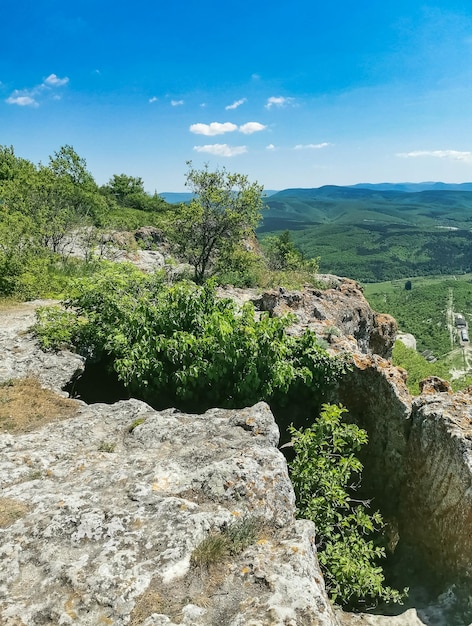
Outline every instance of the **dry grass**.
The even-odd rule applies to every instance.
[[[130,626],[139,626],[153,613],[168,615],[174,623],[180,623],[181,619],[181,612],[183,607],[187,602],[183,602],[179,595],[175,593],[175,589],[170,590],[163,585],[158,577],[155,577],[142,595],[138,598],[134,608],[130,616]]]
[[[10,381],[0,385],[0,433],[7,433],[16,434],[29,432],[39,428],[48,423],[72,416],[77,409],[78,403],[73,400],[65,398],[50,390],[42,388],[39,382],[33,378],[27,378]]]
[[[0,498],[0,528],[5,528],[9,526],[15,522],[15,521],[27,513],[28,507],[23,503],[13,499],[9,498]]]

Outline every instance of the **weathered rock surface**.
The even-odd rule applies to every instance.
[[[354,349],[369,354],[374,353],[386,358],[390,358],[397,330],[397,325],[394,319],[388,315],[374,313],[363,295],[361,286],[353,280],[329,276],[319,277],[329,284],[329,289],[318,289],[306,287],[303,291],[289,291],[282,289],[265,292],[254,301],[258,309],[264,311],[269,311],[271,315],[282,315],[292,311],[297,317],[297,327],[301,329],[309,326],[323,336],[328,336],[331,343],[336,343],[336,336],[354,339]]]
[[[467,393],[451,393],[449,385],[443,385],[435,392],[431,384],[424,387],[425,392],[414,401],[411,420],[412,424],[406,452],[405,482],[402,492],[400,511],[400,535],[416,544],[431,567],[435,568],[446,578],[466,577],[472,581],[472,397]]]
[[[20,517],[1,532],[0,623],[8,625],[65,624],[182,624],[193,625],[336,624],[316,562],[313,523],[294,520],[294,496],[283,456],[276,448],[279,432],[267,405],[260,403],[251,409],[236,411],[213,409],[202,415],[188,415],[169,410],[158,413],[142,402],[131,400],[110,405],[78,403],[76,416],[23,436],[0,435],[0,476],[3,498],[25,506]],[[210,533],[246,516],[256,517],[264,524],[259,541],[240,555],[216,561],[209,571],[191,565],[191,552]]]
[[[363,477],[367,492],[375,496],[373,507],[380,507],[387,516],[394,518],[398,510],[406,470],[405,457],[411,425],[411,413],[412,399],[405,384],[404,371],[391,365],[389,361],[376,355],[365,355],[357,353],[353,355],[354,367],[345,376],[337,391],[335,400],[348,408],[350,417],[368,432],[369,442],[363,454],[364,470]]]
[[[421,626],[425,623],[419,619],[416,609],[410,609],[397,616],[386,616],[367,614],[360,614],[344,613],[340,611],[335,611],[340,621],[341,626]]]
[[[0,312],[0,383],[15,378],[24,378],[28,376],[36,376],[42,384],[50,389],[59,390],[84,369],[84,359],[80,356],[67,351],[47,354],[41,351],[30,330],[35,321],[35,310],[40,306],[45,306],[54,302],[45,300],[15,305]]]

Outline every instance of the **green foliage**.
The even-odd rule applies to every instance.
[[[245,175],[228,173],[225,168],[211,172],[206,165],[203,170],[194,170],[189,162],[186,185],[196,195],[189,203],[181,205],[172,230],[172,237],[179,252],[194,267],[194,279],[199,285],[203,282],[211,267],[222,254],[228,255],[241,244],[244,239],[254,235],[254,230],[260,220],[262,205],[262,187],[256,183],[250,183]]]
[[[403,594],[386,586],[382,569],[377,562],[386,555],[384,549],[375,543],[374,537],[383,526],[382,518],[378,512],[368,514],[365,503],[354,500],[350,493],[359,484],[363,466],[355,455],[367,441],[367,433],[355,425],[342,422],[342,416],[346,409],[333,405],[324,405],[319,418],[309,429],[297,430],[292,426],[290,430],[296,456],[290,464],[291,478],[297,498],[297,509],[300,516],[311,520],[316,524],[318,557],[323,570],[327,589],[333,601],[347,607],[360,607],[381,601],[400,602]]]
[[[219,284],[226,285],[231,285],[242,288],[261,285],[261,277],[264,272],[264,265],[263,260],[260,255],[251,250],[247,250],[241,247],[237,247],[230,251],[223,252],[217,260],[215,264],[215,278]]]
[[[400,341],[396,341],[392,354],[392,361],[394,365],[404,368],[408,373],[407,386],[412,395],[419,395],[420,391],[419,382],[430,376],[436,376],[444,380],[450,380],[451,377],[448,363],[443,361],[431,363],[415,350],[406,346]],[[472,376],[462,376],[451,381],[451,385],[454,391],[456,391],[472,385]]]
[[[307,257],[320,257],[320,271],[349,276],[363,282],[374,282],[421,275],[463,273],[472,270],[472,241],[470,205],[472,193],[460,191],[443,191],[412,193],[332,187],[323,187],[319,189],[288,190],[270,196],[265,202],[268,208],[260,232],[277,234],[281,231],[290,230],[295,243]]]
[[[146,276],[131,267],[105,265],[103,269],[91,279],[78,280],[66,305],[76,315],[75,322],[64,317],[64,332],[71,333],[70,342],[82,353],[96,360],[107,359],[129,390],[152,403],[205,408],[212,406],[245,406],[262,399],[283,398],[291,392],[321,395],[344,371],[345,361],[332,357],[318,345],[315,335],[308,331],[299,337],[288,336],[285,330],[292,320],[289,316],[284,318],[256,317],[253,305],[247,302],[240,310],[231,299],[217,299],[212,283],[199,288],[192,283],[182,282],[172,286],[165,285],[161,276]],[[61,318],[56,315],[52,321],[42,315],[36,330],[45,346],[54,347],[54,337],[63,342]]]
[[[456,288],[453,280],[421,285],[413,281],[413,288],[409,290],[404,290],[403,281],[398,289],[385,291],[380,287],[376,294],[367,295],[370,304],[374,310],[391,314],[396,320],[401,330],[412,334],[416,337],[418,351],[433,350],[436,357],[448,353],[452,348],[446,318],[449,294],[448,287]]]
[[[130,176],[123,174],[117,175],[115,174],[106,185],[102,186],[101,193],[119,206],[131,209],[136,209],[140,211],[165,211],[169,206],[163,198],[155,194],[151,196],[145,192],[143,180],[139,177]]]
[[[306,259],[293,241],[291,234],[289,230],[285,230],[279,236],[270,236],[263,239],[262,246],[267,259],[269,269],[274,270],[304,270],[316,274],[318,270],[318,262],[314,259]]]
[[[50,306],[46,307],[39,307],[36,311],[36,332],[41,344],[42,348],[47,351],[56,351],[72,345],[75,330],[74,326],[78,323],[76,316],[72,311],[68,311],[59,306]]]

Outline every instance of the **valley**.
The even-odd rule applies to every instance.
[[[420,191],[404,191],[369,188],[327,186],[316,189],[296,189],[280,191],[266,199],[262,225],[259,229],[261,238],[270,233],[289,230],[294,240],[306,257],[319,258],[320,271],[346,276],[367,283],[407,278],[413,276],[463,274],[472,271],[472,192],[466,187],[448,189],[424,189]]]
[[[467,329],[472,323],[472,274],[461,275],[422,277],[412,278],[406,281],[400,280],[364,284],[364,292],[367,299],[375,310],[391,314],[395,317],[402,332],[411,334],[415,337],[417,353],[397,344],[394,353],[394,362],[408,369],[411,384],[410,389],[413,393],[418,393],[418,381],[428,375],[435,375],[452,381],[453,387],[459,389],[471,384],[472,367],[470,342],[461,340],[460,329],[456,324],[456,315],[462,315]]]

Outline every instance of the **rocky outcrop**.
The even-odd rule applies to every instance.
[[[35,321],[35,311],[38,307],[52,304],[52,301],[40,300],[33,302],[21,304],[6,308],[0,312],[0,348],[1,352],[0,367],[0,383],[13,379],[35,376],[45,387],[59,391],[74,377],[84,370],[84,358],[65,350],[57,353],[45,353],[41,351],[30,330]]]
[[[354,342],[353,349],[369,354],[374,353],[386,358],[390,358],[397,330],[396,321],[390,316],[373,312],[363,295],[361,286],[354,281],[330,276],[319,277],[330,287],[326,289],[318,289],[307,287],[302,291],[289,291],[282,289],[269,291],[254,299],[255,306],[262,311],[269,311],[271,315],[281,315],[291,312],[297,316],[297,327],[301,330],[309,326],[321,336],[327,336],[332,343],[336,343],[336,337],[351,338]]]
[[[214,409],[202,415],[187,415],[172,409],[158,413],[142,402],[131,400],[110,405],[98,404],[88,406],[78,402],[75,416],[24,435],[0,435],[0,475],[3,505],[17,512],[1,531],[0,622],[6,626],[21,624],[139,624],[236,625],[336,624],[317,564],[313,523],[294,520],[294,496],[283,455],[276,449],[278,430],[268,407],[262,403],[250,409],[238,411]],[[192,564],[192,552],[209,536],[241,521],[250,520],[258,526],[257,535],[249,547],[230,556],[210,550],[203,564]]]
[[[337,390],[334,400],[343,404],[349,411],[349,417],[367,431],[369,439],[362,458],[364,464],[363,483],[367,494],[374,497],[373,507],[382,509],[387,517],[395,517],[400,503],[402,486],[405,480],[406,471],[405,458],[411,424],[410,420],[412,400],[405,383],[404,371],[395,367],[388,361],[376,355],[365,355],[357,353],[353,355],[353,367],[345,376]]]
[[[449,386],[443,383],[436,392],[432,391],[432,385],[425,385],[425,392],[414,401],[411,422],[411,429],[405,454],[405,483],[402,490],[401,504],[399,508],[400,535],[418,547],[427,563],[439,573],[441,578],[452,580],[463,578],[472,578],[472,397],[467,393],[451,393]]]
[[[153,626],[157,624],[199,626],[223,624],[228,626],[306,624],[334,626],[338,623],[327,597],[316,557],[314,524],[295,519],[294,495],[283,455],[277,449],[279,432],[268,406],[262,403],[246,410],[211,410],[203,415],[187,415],[173,409],[158,412],[138,400],[88,405],[79,401],[62,416],[37,429],[18,434],[0,433],[0,623],[6,626],[50,624],[125,624]],[[0,382],[28,375],[39,377],[45,386],[58,391],[83,365],[82,359],[73,353],[44,354],[28,330],[34,322],[34,308],[47,302],[35,302],[1,311],[2,370]],[[246,523],[257,533],[247,542],[221,554],[211,543],[202,560],[192,560],[193,551],[236,525],[243,536]],[[12,412],[8,425],[16,420]]]

